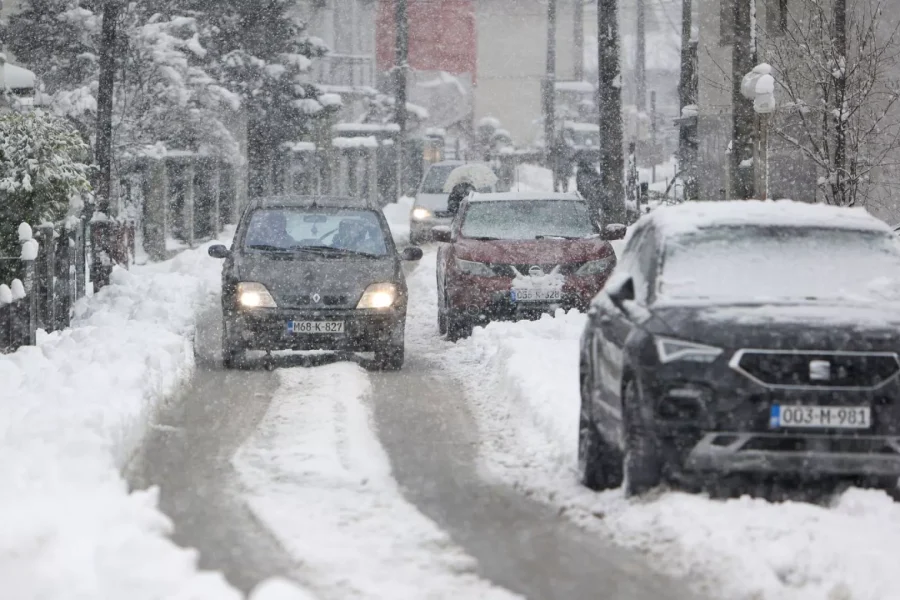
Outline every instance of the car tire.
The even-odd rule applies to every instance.
[[[447,337],[448,341],[455,342],[470,337],[473,331],[474,326],[470,318],[463,314],[460,314],[451,308],[447,308],[445,312],[447,325]]]
[[[237,368],[242,360],[245,350],[242,346],[234,342],[229,335],[229,327],[227,319],[223,318],[222,329],[222,360],[224,369],[229,370]]]
[[[374,358],[376,369],[383,371],[398,371],[402,368],[405,358],[405,344],[388,343],[376,349]]]
[[[624,465],[625,496],[639,496],[661,485],[663,470],[658,441],[641,413],[642,398],[636,382],[632,380],[625,385],[623,403],[623,419],[625,450]]]
[[[581,475],[581,483],[586,487],[596,492],[619,487],[623,480],[623,464],[621,452],[605,442],[597,429],[591,413],[590,394],[592,384],[589,373],[582,373],[582,397],[579,424],[578,455],[579,471]]]

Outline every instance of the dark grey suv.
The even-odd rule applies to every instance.
[[[423,255],[419,248],[408,248],[398,253],[382,212],[346,198],[281,196],[256,199],[241,215],[231,250],[222,245],[210,246],[209,255],[224,259],[222,293],[223,323],[223,361],[226,368],[234,368],[246,350],[319,350],[375,353],[375,365],[386,370],[400,370],[404,360],[404,336],[407,302],[407,288],[400,261],[417,260]]]

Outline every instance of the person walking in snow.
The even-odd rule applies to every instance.
[[[612,198],[603,188],[602,179],[594,166],[585,154],[579,154],[577,164],[576,186],[578,191],[586,200],[591,210],[592,217],[596,218],[602,231],[608,224],[624,224],[626,220],[626,207],[624,198]]]

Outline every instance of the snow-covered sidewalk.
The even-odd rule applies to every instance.
[[[198,573],[196,552],[179,548],[167,539],[172,523],[157,508],[157,491],[130,493],[120,472],[144,437],[159,404],[175,393],[192,372],[194,361],[192,342],[196,314],[216,300],[222,263],[207,257],[205,247],[185,252],[169,262],[114,271],[111,286],[77,304],[73,328],[41,337],[37,347],[26,347],[10,355],[0,355],[0,576],[4,597],[17,599],[172,598],[239,598],[219,573]]]
[[[475,330],[473,337],[454,345],[437,339],[434,329],[434,251],[427,253],[421,268],[410,278],[411,298],[417,303],[412,319],[425,327],[416,348],[429,348],[428,356],[464,385],[482,432],[482,467],[487,477],[506,482],[557,507],[581,525],[646,554],[660,571],[686,579],[711,597],[739,600],[887,600],[900,598],[894,571],[900,534],[900,506],[882,492],[852,489],[835,499],[830,508],[797,502],[773,503],[758,499],[712,500],[703,496],[669,492],[638,500],[626,500],[620,490],[595,494],[579,485],[576,458],[579,402],[578,377],[578,342],[587,317],[574,311],[532,322],[496,323]]]
[[[475,562],[458,549],[444,532],[404,499],[393,477],[387,455],[377,439],[367,401],[390,401],[386,398],[369,398],[369,375],[354,363],[338,363],[322,367],[286,369],[277,373],[282,383],[257,431],[239,451],[233,461],[246,487],[250,508],[303,566],[305,584],[324,597],[385,599],[492,598],[508,600],[516,597],[492,586],[474,575]]]

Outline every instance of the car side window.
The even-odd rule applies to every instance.
[[[647,304],[649,297],[649,274],[652,270],[653,256],[655,249],[655,244],[653,232],[649,227],[644,226],[634,231],[631,236],[624,251],[620,266],[634,280],[636,301],[641,304]]]

